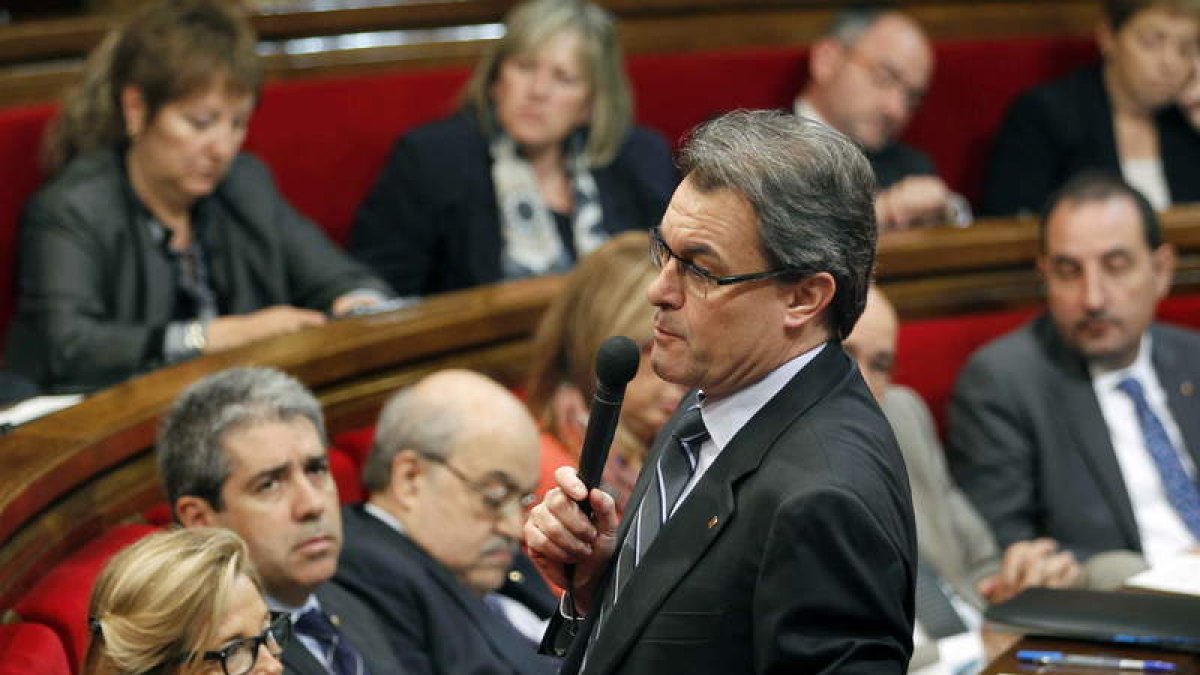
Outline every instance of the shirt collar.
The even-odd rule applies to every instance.
[[[385,509],[371,502],[367,502],[362,505],[365,512],[381,521],[401,534],[405,534],[405,529],[402,523],[393,515]]]
[[[269,609],[274,612],[288,613],[293,623],[297,620],[299,616],[312,609],[320,609],[320,605],[315,594],[310,594],[302,605],[298,607],[285,604],[269,595],[264,594],[265,601]]]
[[[807,100],[801,97],[797,97],[794,102],[794,113],[796,116],[809,118],[826,126],[831,126],[817,111]]]
[[[1152,339],[1149,330],[1142,334],[1138,349],[1138,353],[1131,365],[1115,370],[1107,370],[1094,363],[1089,363],[1088,368],[1093,382],[1098,389],[1105,390],[1115,388],[1124,378],[1132,376],[1144,385],[1148,382],[1152,381],[1153,369],[1151,361]]]
[[[759,381],[717,401],[706,402],[702,391],[700,395],[701,417],[712,440],[718,449],[723,449],[742,427],[795,376],[820,353],[827,343],[824,343],[782,364]]]

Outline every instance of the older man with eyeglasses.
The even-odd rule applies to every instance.
[[[374,444],[363,471],[368,502],[343,510],[346,540],[336,577],[380,614],[404,665],[414,673],[538,674],[555,672],[557,660],[537,654],[535,641],[545,623],[527,602],[542,589],[546,615],[555,603],[531,565],[523,573],[515,568],[527,509],[540,474],[539,430],[523,404],[499,384],[474,372],[452,370],[438,372],[395,394],[381,411]],[[497,593],[508,581],[507,594]]]

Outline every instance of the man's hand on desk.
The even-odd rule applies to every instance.
[[[990,603],[1001,602],[1010,598],[1025,588],[1032,586],[1067,587],[1074,585],[1080,578],[1082,568],[1070,551],[1060,551],[1055,540],[1047,538],[1017,542],[1009,546],[1004,555],[999,572],[981,581],[978,586],[979,594]]]
[[[611,496],[597,488],[588,491],[572,467],[564,466],[555,471],[557,487],[549,491],[543,501],[532,510],[525,526],[525,536],[531,559],[550,581],[561,588],[572,590],[577,611],[586,613],[591,601],[594,586],[614,551],[619,523],[615,504]],[[575,501],[589,498],[593,514],[592,520],[586,516]],[[565,567],[575,565],[573,585],[567,576]]]
[[[210,353],[229,349],[262,339],[294,332],[308,327],[323,325],[326,321],[325,315],[321,312],[284,305],[277,305],[248,314],[223,316],[212,320],[207,326],[207,337],[203,352]]]

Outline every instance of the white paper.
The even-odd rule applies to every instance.
[[[68,394],[70,395],[41,396],[30,398],[0,413],[0,424],[8,424],[16,426],[79,403],[85,397],[81,394]]]
[[[1125,581],[1126,586],[1165,592],[1200,596],[1200,554],[1180,554],[1136,575]]]

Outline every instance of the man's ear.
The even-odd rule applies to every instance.
[[[179,523],[184,527],[216,527],[220,526],[218,513],[207,500],[196,496],[187,495],[179,498],[174,504],[174,514]]]
[[[814,43],[810,49],[809,62],[810,77],[813,82],[819,84],[825,84],[837,75],[844,63],[846,46],[835,38],[823,38]]]
[[[127,85],[121,90],[120,100],[122,115],[125,125],[126,136],[131,140],[143,131],[147,123],[147,108],[144,96],[140,89],[132,85]]]
[[[1169,294],[1174,277],[1177,259],[1175,247],[1168,243],[1164,243],[1152,252],[1152,263],[1154,271],[1157,299],[1162,299]]]
[[[391,497],[401,505],[407,507],[420,494],[422,478],[426,473],[425,464],[419,454],[413,450],[403,449],[396,453],[391,462],[390,473],[389,490]]]
[[[1098,20],[1095,30],[1095,38],[1101,55],[1107,57],[1111,50],[1115,41],[1115,32],[1107,19]]]
[[[787,305],[785,309],[784,324],[787,329],[798,329],[812,322],[823,314],[828,306],[832,303],[837,287],[835,279],[827,272],[818,272],[797,283],[785,285],[784,289]]]

